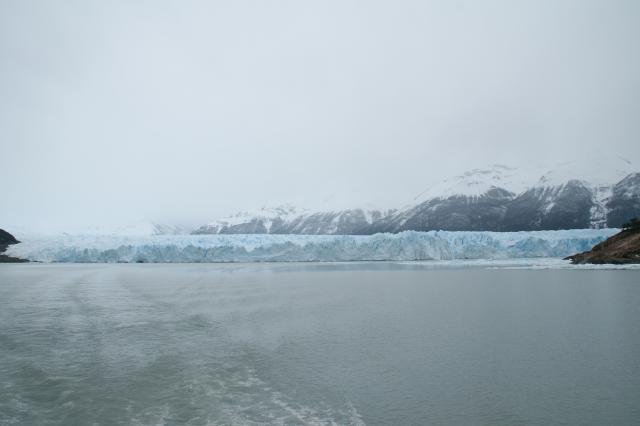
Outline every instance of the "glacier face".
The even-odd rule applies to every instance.
[[[500,259],[542,257],[562,257],[591,249],[596,244],[616,233],[618,229],[580,229],[578,230],[516,232],[470,232],[436,231],[423,232],[409,231],[393,234],[386,233],[362,236],[346,235],[275,235],[271,234],[199,235],[108,236],[88,235],[25,238],[22,243],[10,247],[6,254],[41,262],[115,263],[120,262],[266,262],[309,261],[392,261],[470,259]]]

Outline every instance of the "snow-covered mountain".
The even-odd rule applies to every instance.
[[[271,233],[272,226],[276,221],[276,227],[279,221],[288,222],[301,215],[303,215],[308,211],[305,209],[297,209],[292,205],[287,204],[274,207],[264,206],[257,210],[253,211],[241,211],[214,221],[195,230],[193,234],[244,234]]]
[[[465,231],[522,231],[616,227],[634,217],[640,216],[640,174],[635,166],[624,158],[601,155],[589,161],[560,163],[552,167],[535,166],[518,169],[503,165],[495,165],[482,169],[475,169],[429,186],[414,198],[410,204],[401,209],[369,210],[358,208],[330,211],[299,210],[291,206],[264,208],[254,213],[244,212],[207,224],[194,232],[200,234],[371,234],[379,232],[425,231],[436,230]]]
[[[505,230],[520,230],[553,229],[585,227],[593,228],[616,227],[622,223],[612,223],[608,220],[610,208],[608,204],[613,194],[613,187],[626,177],[638,171],[631,162],[621,157],[600,155],[586,162],[577,161],[561,163],[545,171],[533,186],[518,194],[510,205],[505,215]]]
[[[449,178],[428,187],[414,198],[414,204],[418,204],[435,199],[445,199],[458,196],[473,197],[480,197],[493,189],[498,188],[514,193],[519,193],[523,191],[531,185],[532,179],[521,170],[500,164],[496,164],[486,168],[470,170],[460,175]]]
[[[606,199],[607,219],[607,224],[612,227],[619,227],[631,218],[640,216],[640,173],[635,173],[629,175],[616,184],[611,190],[611,195]]]
[[[315,211],[307,209],[297,209],[289,204],[272,208],[264,207],[253,213],[244,211],[215,221],[201,227],[192,233],[197,234],[282,234],[333,235],[340,234],[345,235],[366,234],[373,223],[391,214],[392,210],[359,209],[351,209],[328,211]]]

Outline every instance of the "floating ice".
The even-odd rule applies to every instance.
[[[178,235],[132,236],[65,235],[54,237],[34,237],[24,238],[22,243],[10,247],[7,254],[41,262],[108,262],[245,262],[315,261],[424,260],[479,259],[501,259],[543,257],[561,257],[587,250],[619,231],[615,229],[586,229],[578,230],[519,232],[459,232],[439,231],[421,232],[409,231],[396,234],[378,234],[366,236],[328,235]]]

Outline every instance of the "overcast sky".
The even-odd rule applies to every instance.
[[[54,1],[0,0],[0,227],[16,224],[61,227],[153,219],[162,222],[204,223],[232,211],[282,203],[335,206],[358,205],[366,202],[394,206],[404,203],[433,182],[471,168],[496,163],[516,165],[572,158],[603,147],[640,164],[640,1],[370,1]]]

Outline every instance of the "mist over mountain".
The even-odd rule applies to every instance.
[[[547,170],[530,177],[525,166],[584,160],[603,152],[640,162],[640,48],[640,2],[627,0],[577,2],[477,2],[404,0],[399,2],[208,2],[204,1],[54,2],[36,1],[0,1],[0,151],[2,156],[0,226],[35,232],[80,232],[91,227],[119,228],[140,220],[196,228],[242,211],[292,204],[300,215],[324,213],[292,225],[287,215],[273,232],[343,232],[370,223],[368,211],[404,210],[392,223],[401,227],[406,209],[436,198],[440,189],[455,189],[458,178],[437,185],[443,179],[499,163],[517,168],[493,170],[505,182],[497,186],[517,195],[534,186]],[[500,218],[504,195],[489,196],[485,223]],[[471,227],[479,220],[462,213],[446,226]],[[270,224],[249,221],[232,231],[263,232]],[[417,217],[407,223],[431,228],[444,221]],[[486,193],[481,184],[463,189],[479,195]],[[551,227],[556,220],[543,216],[536,219]],[[323,214],[354,209],[348,214]]]
[[[618,157],[601,157],[597,162],[586,165],[575,162],[566,162],[551,168],[514,168],[503,165],[495,165],[482,169],[474,169],[431,186],[414,198],[413,203],[400,208],[370,209],[355,207],[350,209],[319,211],[300,209],[290,205],[273,208],[263,208],[255,212],[243,212],[211,222],[196,229],[193,233],[200,234],[367,234],[388,232],[444,230],[453,231],[525,231],[617,227],[640,214],[640,175],[629,160]]]

